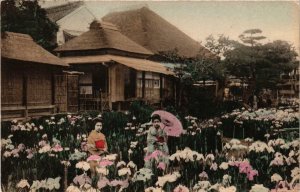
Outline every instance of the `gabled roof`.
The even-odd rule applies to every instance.
[[[23,61],[33,62],[45,64],[58,65],[63,66],[67,66],[69,65],[59,58],[55,56],[40,46],[40,45],[36,44],[30,36],[26,34],[15,33],[11,32],[4,32],[1,36],[1,57],[4,58],[13,59]]]
[[[82,34],[83,33],[85,32],[80,31],[70,30],[64,29],[63,32],[63,34],[65,42],[66,42]]]
[[[170,70],[166,67],[160,63],[144,59],[140,59],[129,57],[125,57],[106,54],[108,55],[100,55],[84,56],[80,56],[62,57],[63,60],[71,65],[75,65],[94,64],[100,64],[100,65],[104,62],[111,63],[112,61],[140,71],[147,71],[165,74],[166,75],[174,75],[174,72]]]
[[[84,4],[84,2],[82,1],[78,1],[76,2],[70,2],[66,4],[50,7],[45,9],[47,13],[48,18],[54,22],[55,22],[61,19],[77,9],[78,8]]]
[[[110,13],[102,18],[103,21],[110,22],[114,24],[119,28],[122,33],[141,45],[146,48],[157,54],[161,52],[173,51],[176,47],[180,56],[187,57],[195,57],[200,51],[201,53],[200,55],[208,56],[212,55],[212,53],[199,44],[201,43],[194,40],[170,23],[157,14],[146,7],[141,8],[141,9],[119,12]]]
[[[114,25],[110,23],[103,22],[97,21],[93,21],[90,26],[90,30],[84,33],[79,36],[74,38],[62,45],[54,50],[58,52],[69,51],[91,50],[110,49],[114,49],[133,53],[137,53],[147,55],[153,55],[153,53],[140,45],[136,43],[121,33],[118,28]]]

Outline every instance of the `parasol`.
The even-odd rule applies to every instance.
[[[162,128],[164,129],[168,136],[170,136],[179,137],[183,131],[183,128],[181,123],[177,118],[177,117],[170,113],[166,111],[160,110],[156,110],[158,111],[154,111],[151,116],[152,116],[155,114],[159,115],[161,119],[163,126]]]

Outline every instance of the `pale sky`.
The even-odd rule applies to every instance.
[[[212,34],[214,35],[223,34],[237,40],[239,35],[245,30],[254,28],[258,28],[263,31],[262,35],[266,36],[268,41],[278,40],[278,39],[287,41],[294,44],[299,53],[300,45],[299,47],[300,17],[300,6],[294,1],[219,1],[139,1],[85,1],[86,5],[91,12],[99,19],[108,13],[114,11],[119,11],[139,8],[146,5],[153,11],[191,37],[196,40],[205,43],[205,38]]]

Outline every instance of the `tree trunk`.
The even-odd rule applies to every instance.
[[[215,82],[219,85],[216,87],[217,91],[216,89],[216,94],[215,101],[218,102],[222,102],[223,100],[224,95],[225,83],[223,81],[217,80],[217,82]]]
[[[183,87],[181,81],[179,84],[179,95],[178,102],[178,106],[181,110],[182,104]]]

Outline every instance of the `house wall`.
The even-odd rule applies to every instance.
[[[129,69],[121,65],[114,65],[109,68],[109,80],[110,98],[110,102],[124,101],[124,90],[125,78],[126,70],[128,70]]]
[[[20,67],[13,65],[8,65],[2,62],[1,69],[1,105],[2,107],[15,106],[22,106],[23,104],[23,71]]]
[[[42,105],[52,105],[52,85],[51,83],[52,73],[47,67],[35,66],[23,66],[17,62],[10,62],[8,63],[2,63],[1,76],[1,89],[2,93],[1,96],[2,106],[22,106],[26,100],[27,105],[31,106]],[[25,85],[26,87],[26,94],[25,91]]]
[[[21,118],[33,117],[45,115],[49,115],[55,112],[55,106],[56,102],[54,93],[59,93],[59,87],[54,86],[54,78],[53,74],[57,72],[57,68],[55,66],[47,65],[35,64],[27,62],[20,62],[20,61],[1,59],[1,116],[2,120],[8,119]],[[61,103],[65,102],[64,99]]]
[[[52,103],[52,93],[53,95],[52,88],[52,71],[48,68],[44,66],[35,66],[37,67],[27,68],[26,67],[27,87],[27,105],[31,106],[44,105],[51,105]]]

